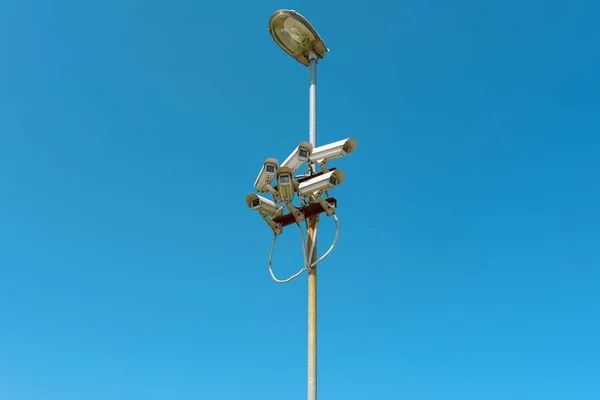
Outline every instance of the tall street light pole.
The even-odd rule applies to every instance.
[[[317,270],[316,266],[309,270],[308,283],[308,400],[316,400],[317,396],[317,291]],[[309,140],[313,147],[317,146],[316,138],[317,134],[316,121],[316,73],[317,57],[315,53],[311,51],[309,55],[310,80],[309,93]],[[310,262],[311,264],[315,262],[317,258],[316,235],[316,226],[319,216],[318,214],[310,218],[307,233],[309,239],[307,245],[308,250],[314,245],[314,250]]]
[[[283,50],[302,64],[309,67],[310,72],[309,97],[309,141],[313,147],[317,147],[316,106],[316,67],[319,58],[323,58],[328,49],[314,28],[304,17],[292,10],[279,10],[272,15],[269,21],[269,31],[274,40]],[[309,270],[308,287],[308,400],[317,400],[317,270],[316,266]],[[315,215],[309,219],[307,249],[314,248],[310,262],[312,264],[317,260],[316,243],[316,227],[319,216]]]

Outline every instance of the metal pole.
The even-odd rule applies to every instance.
[[[316,75],[317,57],[315,53],[311,52],[309,55],[310,80],[309,93],[309,141],[315,148],[317,144],[316,141],[317,128],[316,125]]]
[[[308,281],[308,400],[317,400],[317,268],[313,267],[309,272]],[[310,78],[309,97],[309,142],[316,148],[316,73],[317,57],[315,53],[311,51],[309,55]],[[310,249],[316,240],[315,232],[318,219],[318,215],[310,218],[307,234],[308,234],[307,248]],[[317,258],[316,244],[310,262],[314,263]]]

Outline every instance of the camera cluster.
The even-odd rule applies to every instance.
[[[344,172],[334,168],[328,169],[326,163],[331,160],[345,156],[354,151],[356,147],[356,139],[348,138],[334,143],[314,148],[309,142],[302,142],[280,166],[275,158],[268,158],[262,167],[254,185],[259,194],[252,193],[246,197],[246,203],[248,207],[258,212],[274,232],[274,236],[269,259],[269,271],[273,279],[278,283],[286,283],[299,276],[303,271],[311,269],[328,256],[336,245],[339,230],[338,219],[335,213],[336,201],[329,197],[328,191],[344,181]],[[296,222],[302,237],[304,260],[304,266],[299,272],[287,279],[283,280],[277,279],[272,272],[272,258],[277,236],[282,233],[283,226]],[[308,218],[323,212],[333,217],[336,226],[335,237],[329,250],[316,260],[312,262],[312,258],[316,245],[316,240],[319,218],[316,216],[312,245],[309,251],[301,222],[308,222]],[[295,175],[297,171],[304,163],[307,167],[308,173],[301,175]],[[272,196],[272,201],[260,195],[268,193]],[[299,205],[291,204],[298,194]],[[328,199],[322,198],[325,193]],[[317,173],[317,165],[321,170]],[[286,209],[290,212],[284,215]]]
[[[323,199],[323,194],[343,182],[344,178],[343,171],[336,169],[329,170],[325,165],[328,161],[345,156],[356,149],[356,139],[349,138],[314,148],[309,142],[302,142],[280,166],[276,158],[268,158],[263,165],[254,185],[259,194],[269,193],[273,197],[272,201],[258,194],[252,193],[245,198],[248,207],[257,211],[277,235],[281,233],[283,226],[277,222],[283,214],[286,208],[297,223],[304,221],[306,217],[302,211],[303,207],[315,202],[319,203],[328,216],[335,214],[335,206]],[[295,176],[296,171],[306,162],[310,173],[309,175]],[[300,203],[300,207],[291,204],[297,193]],[[321,167],[321,172],[316,172],[316,165]]]

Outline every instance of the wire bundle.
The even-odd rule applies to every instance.
[[[316,246],[318,230],[318,226],[320,221],[319,217],[317,217],[314,234],[314,238],[307,258],[308,239],[305,235],[302,227],[297,221],[296,224],[300,230],[303,250],[304,262],[304,267],[299,271],[297,273],[286,279],[281,280],[276,278],[272,270],[272,260],[277,236],[275,233],[272,243],[269,259],[269,272],[274,281],[278,283],[288,283],[302,274],[305,270],[309,271],[327,257],[333,250],[337,242],[339,231],[339,222],[336,214],[333,214],[334,221],[336,226],[334,239],[332,244],[328,250],[319,258],[314,263],[310,263]]]

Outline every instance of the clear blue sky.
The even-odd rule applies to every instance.
[[[15,400],[304,399],[306,394],[306,277],[284,286],[272,283],[266,267],[272,232],[243,202],[265,157],[283,158],[308,135],[308,70],[284,54],[267,34],[267,19],[277,8],[295,8],[318,28],[331,51],[319,66],[319,144],[351,136],[359,141],[356,152],[335,164],[346,172],[346,181],[336,189],[342,233],[335,251],[319,270],[319,397],[326,399],[497,400],[600,399],[600,269],[600,104],[598,4],[592,1],[446,1],[436,0],[346,2],[298,1],[58,1],[4,0],[0,6],[0,399]],[[285,276],[301,266],[300,235],[293,229],[282,235],[275,257],[275,272]],[[321,251],[332,238],[331,220],[323,219]]]

